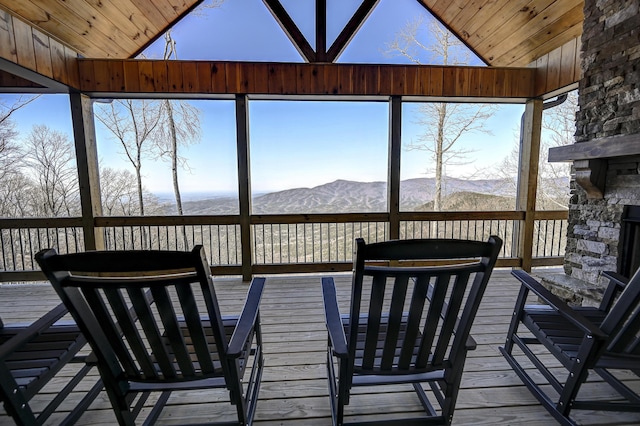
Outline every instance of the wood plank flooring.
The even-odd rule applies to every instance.
[[[330,415],[325,366],[326,337],[319,275],[268,275],[261,308],[264,338],[265,368],[256,415],[256,426],[290,425],[330,425]],[[554,420],[537,402],[510,368],[497,349],[503,344],[519,285],[507,270],[495,270],[472,330],[479,347],[468,356],[454,418],[454,425],[513,424],[542,425],[556,424]],[[234,418],[235,414],[224,391],[192,391],[172,394],[169,405],[162,413],[159,424],[172,425]],[[419,412],[422,408],[409,386],[395,386],[381,389],[359,389],[347,411],[351,420],[376,420]],[[32,321],[57,304],[58,299],[48,284],[0,285],[0,315],[5,323]],[[216,289],[225,314],[236,312],[241,308],[248,286],[236,277],[217,278]],[[640,424],[640,413],[617,413],[583,412],[575,417],[584,425],[610,424],[623,425]],[[104,391],[79,421],[80,425],[110,425],[116,422]],[[74,367],[70,367],[48,385],[31,405],[37,411],[61,387]],[[340,299],[344,301],[341,312],[346,312],[349,296],[350,274],[334,274]],[[596,380],[582,389],[593,395],[606,397],[612,391]],[[87,379],[70,400],[63,404],[62,411],[70,409],[93,382]],[[0,407],[0,425],[13,424]],[[55,414],[47,424],[56,425],[65,414],[61,412]],[[640,388],[640,380],[634,376],[629,378],[629,385],[636,389]]]

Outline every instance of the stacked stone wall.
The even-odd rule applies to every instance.
[[[579,87],[579,109],[576,116],[576,143],[618,135],[640,134],[640,3],[636,0],[619,1],[613,0],[586,0],[582,44],[581,61],[583,77]],[[599,278],[600,270],[617,270],[621,217],[624,205],[640,205],[640,157],[635,156],[608,160],[604,200],[588,200],[585,192],[573,182],[569,210],[569,228],[564,268],[566,274],[596,285],[602,285]]]

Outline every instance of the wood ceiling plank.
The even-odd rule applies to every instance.
[[[168,22],[173,22],[177,18],[181,16],[183,12],[196,3],[196,1],[172,0],[154,0],[153,3],[158,9],[162,15],[166,18]]]
[[[440,16],[445,10],[449,4],[449,1],[439,0],[419,0],[420,3],[431,11],[435,15]]]
[[[165,28],[170,22],[160,11],[156,6],[154,1],[146,0],[130,0],[131,6],[136,9],[151,22],[158,28]]]
[[[514,22],[516,18],[526,22],[527,16],[531,13],[532,3],[542,1],[547,3],[554,0],[512,0],[514,1],[495,3],[503,5],[497,11],[495,7],[488,7],[477,13],[474,17],[465,30],[470,34],[467,40],[480,53],[493,64],[494,57],[489,54],[488,44],[490,46],[498,40],[497,34],[502,34],[507,23]],[[508,31],[513,31],[512,25]]]
[[[456,17],[463,15],[464,17],[464,12],[472,12],[476,9],[472,3],[465,0],[451,0],[447,5],[438,15],[441,21],[446,22],[450,28],[461,28],[456,21]]]
[[[93,40],[91,36],[92,31],[81,34],[75,20],[63,22],[59,20],[58,15],[52,12],[44,10],[39,4],[43,0],[37,0],[38,5],[33,0],[28,0],[17,2],[12,2],[9,0],[0,0],[0,4],[10,10],[15,15],[46,32],[53,35],[59,40],[86,56],[103,57],[108,55],[114,53],[108,44],[102,44],[98,41]]]
[[[499,63],[503,66],[520,66],[525,65],[569,41],[574,39],[582,34],[582,20],[575,22],[571,16],[572,12],[581,13],[583,6],[577,6],[569,13],[565,14],[555,26],[544,29],[530,37],[526,38],[523,42],[516,46],[511,50],[503,54]]]
[[[451,18],[449,22],[452,28],[456,28],[461,34],[466,31],[468,24],[474,20],[476,16],[484,9],[497,2],[490,0],[473,0],[471,1],[462,1],[462,7],[459,7],[459,13]]]
[[[529,10],[523,10],[504,23],[491,37],[481,41],[476,46],[480,51],[487,52],[494,57],[504,57],[507,52],[515,48],[521,43],[526,43],[535,35],[541,43],[556,36],[566,26],[570,26],[581,21],[580,17],[582,8],[581,0],[565,1],[539,0],[531,1]]]
[[[479,42],[487,37],[501,25],[502,20],[510,18],[514,14],[513,9],[518,9],[523,7],[531,0],[512,0],[508,1],[488,1],[480,8],[472,9],[467,13],[460,16],[457,23],[457,27],[451,27],[460,35],[461,39],[470,45],[490,62],[492,61],[483,52],[475,48]]]
[[[556,37],[546,43],[536,46],[524,51],[524,54],[516,58],[516,54],[512,56],[508,54],[505,57],[505,62],[503,66],[524,66],[532,62],[537,58],[550,52],[555,48],[563,45],[563,44],[580,37],[582,33],[582,29],[581,25],[577,25],[560,34]],[[526,49],[526,46],[521,48]]]
[[[102,0],[84,0],[90,4],[106,18],[116,25],[128,26],[132,34],[139,33],[139,43],[143,40],[148,40],[154,37],[163,28],[156,25],[136,7],[130,1],[125,1],[114,3],[107,3]]]
[[[63,16],[65,21],[68,19],[74,19],[80,26],[81,31],[95,30],[94,37],[105,37],[104,42],[111,42],[119,57],[127,57],[131,52],[135,52],[142,42],[134,40],[138,36],[138,32],[131,22],[123,20],[119,22],[113,22],[90,4],[83,0],[67,0],[63,2],[47,2],[47,6],[55,10],[55,13]]]

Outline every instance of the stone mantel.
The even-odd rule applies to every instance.
[[[579,142],[571,145],[549,148],[548,162],[562,162],[573,161],[576,181],[586,192],[589,199],[603,199],[608,158],[640,155],[640,134],[631,134],[600,138],[585,142]]]

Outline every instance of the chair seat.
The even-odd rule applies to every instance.
[[[5,363],[25,397],[29,399],[37,393],[45,384],[44,376],[55,374],[58,370],[73,358],[81,347],[85,345],[86,340],[76,325],[70,323],[58,324],[46,330],[14,352],[7,356]],[[8,325],[0,329],[0,345],[12,338],[22,331],[24,327]]]
[[[563,317],[549,306],[545,305],[531,305],[525,307],[523,314],[522,322],[532,333],[535,337],[567,367],[574,362],[584,337],[584,332]],[[599,326],[606,316],[606,312],[594,307],[580,307],[575,309],[593,324]]]
[[[612,272],[603,273],[610,281],[599,307],[574,307],[569,305],[524,271],[515,269],[512,273],[520,282],[521,286],[504,346],[499,348],[504,357],[533,395],[561,425],[577,425],[576,421],[570,414],[575,410],[599,410],[640,412],[640,396],[611,370],[629,370],[637,375],[640,369],[639,341],[637,337],[640,329],[640,272],[629,280]],[[586,382],[592,372],[596,373],[615,393],[597,398],[588,391],[580,392],[582,384]],[[525,305],[531,291],[547,305]],[[557,368],[557,363],[550,363],[546,357],[550,352],[564,368]],[[537,369],[536,374],[531,374],[531,364]],[[540,345],[544,346],[548,351],[539,351]]]

